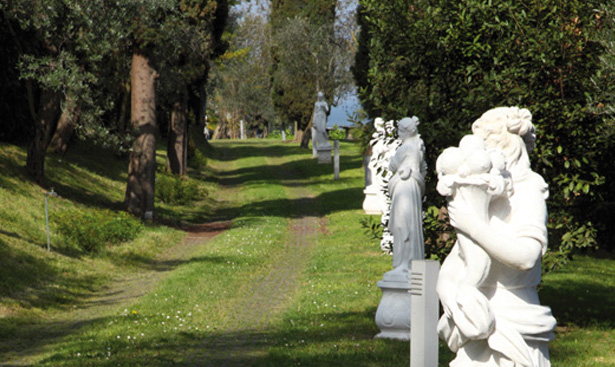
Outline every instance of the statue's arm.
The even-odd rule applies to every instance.
[[[524,270],[532,269],[541,258],[546,239],[546,204],[540,195],[529,195],[524,202],[525,207],[516,214],[525,223],[510,224],[508,234],[497,231],[487,222],[481,219],[467,208],[459,207],[458,203],[453,202],[449,203],[449,213],[452,225],[458,230],[470,237],[492,257],[509,267]]]
[[[459,281],[459,275],[464,267],[465,265],[459,254],[459,246],[456,242],[451,251],[447,256],[444,261],[438,276],[438,280],[436,288],[439,298],[447,311],[454,304],[456,296],[456,291]]]

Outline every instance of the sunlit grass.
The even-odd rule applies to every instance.
[[[333,180],[333,165],[317,165],[309,150],[300,150],[295,143],[250,140],[213,142],[217,153],[209,159],[207,171],[195,176],[210,195],[191,205],[158,205],[165,222],[178,223],[235,218],[231,228],[167,267],[161,281],[138,300],[79,326],[36,355],[36,366],[167,366],[222,365],[227,358],[250,366],[409,366],[409,343],[372,338],[378,331],[373,318],[382,293],[375,284],[391,266],[391,257],[381,254],[379,246],[363,234],[359,219],[366,217],[361,210],[363,182],[362,158],[356,144],[342,141],[340,180]],[[14,203],[0,205],[0,228],[20,237],[0,233],[0,249],[7,247],[14,262],[18,257],[27,267],[21,289],[35,284],[31,301],[16,290],[1,298],[6,315],[0,322],[0,353],[10,351],[29,335],[19,326],[39,322],[79,301],[83,295],[98,291],[111,277],[149,267],[157,254],[181,240],[182,232],[162,225],[149,225],[140,237],[125,245],[113,247],[96,256],[70,256],[44,250],[45,233],[38,223],[45,218],[33,203],[41,201],[40,189],[8,176],[7,185],[22,183],[11,189]],[[542,302],[552,307],[559,324],[555,341],[550,344],[553,366],[615,366],[614,306],[615,261],[580,255],[575,261],[546,277],[540,292]],[[278,265],[288,260],[295,236],[289,226],[306,215],[319,216],[313,245],[302,252],[304,266],[296,271],[296,286],[277,303],[264,328],[253,329],[251,320],[236,316],[247,310],[246,297],[259,291],[263,279]],[[88,173],[86,160],[69,169],[91,177],[89,191],[53,202],[54,208],[95,205],[112,206],[123,198],[124,163],[106,173],[109,165],[96,166],[96,173]],[[440,366],[446,366],[454,356],[441,343]],[[16,162],[23,157],[23,150],[8,147],[10,152],[0,165],[14,158]],[[232,348],[243,342],[242,350],[233,356]],[[36,277],[52,279],[51,283],[37,283]],[[12,218],[14,227],[3,227]],[[42,295],[55,298],[41,302]],[[64,177],[59,166],[56,177]],[[86,203],[103,198],[102,203]]]

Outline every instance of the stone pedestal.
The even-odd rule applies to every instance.
[[[373,215],[382,215],[383,211],[382,210],[383,204],[381,201],[382,198],[381,195],[378,195],[378,189],[373,185],[369,185],[364,190],[365,198],[362,207],[366,214]]]
[[[332,160],[331,154],[332,148],[329,144],[328,146],[317,146],[316,151],[317,149],[318,160],[318,164],[329,164],[333,161]]]
[[[376,284],[382,290],[383,294],[382,298],[376,312],[375,321],[381,332],[374,337],[381,338],[402,340],[406,341],[410,340],[411,296],[409,292],[411,287],[410,281],[397,281],[381,280]]]

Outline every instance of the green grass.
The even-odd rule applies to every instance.
[[[390,267],[391,258],[380,253],[379,246],[365,235],[360,225],[363,181],[362,160],[355,143],[341,142],[341,180],[334,181],[331,165],[317,165],[309,150],[301,150],[293,143],[249,140],[213,142],[215,153],[209,152],[207,171],[190,173],[210,195],[191,205],[156,204],[164,223],[194,222],[234,218],[232,227],[172,266],[157,285],[138,300],[73,328],[36,353],[36,366],[167,366],[220,365],[239,340],[257,340],[257,345],[246,345],[234,360],[253,366],[409,366],[409,343],[372,338],[378,331],[373,321],[381,293],[375,284]],[[1,290],[0,353],[21,348],[30,334],[41,330],[52,334],[55,330],[35,327],[50,322],[50,317],[81,302],[84,296],[100,290],[113,277],[151,266],[156,255],[181,239],[182,233],[160,224],[149,225],[140,237],[124,245],[111,247],[98,256],[70,255],[55,242],[52,253],[44,251],[44,234],[40,189],[24,182],[19,165],[25,155],[23,149],[1,145],[0,169],[9,169],[12,174],[0,175],[0,196],[0,246],[6,267],[0,267]],[[550,347],[553,366],[615,366],[615,262],[612,257],[578,256],[572,263],[547,276],[539,292],[543,303],[551,306],[559,325]],[[53,209],[113,207],[122,201],[126,165],[120,161],[101,165],[94,151],[91,157],[80,151],[63,158],[49,157],[56,169],[51,177],[58,192],[71,194],[52,202]],[[246,306],[246,298],[274,268],[288,259],[289,243],[296,240],[289,227],[293,220],[300,220],[305,212],[319,215],[317,235],[312,247],[304,251],[305,267],[296,271],[297,287],[280,301],[265,330],[250,330],[250,320],[235,319],[236,312]],[[454,356],[441,343],[440,365],[445,367]],[[86,175],[85,184],[77,181],[81,175]]]

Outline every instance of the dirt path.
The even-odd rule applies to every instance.
[[[230,227],[230,221],[208,223],[181,228],[186,231],[186,235],[182,241],[155,258],[147,269],[134,273],[129,276],[116,279],[103,291],[70,310],[57,314],[49,321],[41,325],[31,325],[32,330],[26,334],[32,335],[22,350],[16,351],[9,356],[7,361],[1,362],[0,366],[27,366],[35,362],[39,356],[47,350],[52,349],[56,341],[98,319],[116,315],[118,309],[129,306],[139,298],[153,290],[157,283],[161,280],[173,269],[187,259],[200,247],[204,245],[211,239]]]
[[[288,198],[294,202],[296,217],[289,220],[290,239],[286,244],[280,261],[275,263],[264,277],[255,282],[254,286],[246,290],[245,296],[237,306],[235,314],[223,328],[223,332],[206,339],[200,349],[201,353],[193,358],[187,365],[191,366],[226,367],[249,367],[255,359],[265,355],[268,349],[267,332],[271,323],[277,321],[291,301],[296,289],[300,286],[300,276],[308,266],[311,249],[317,241],[317,235],[319,228],[319,219],[313,212],[309,205],[312,195],[308,188],[300,186],[286,186],[285,190]],[[298,172],[275,172],[281,178],[299,178]],[[271,158],[267,160],[271,168],[278,161]]]

